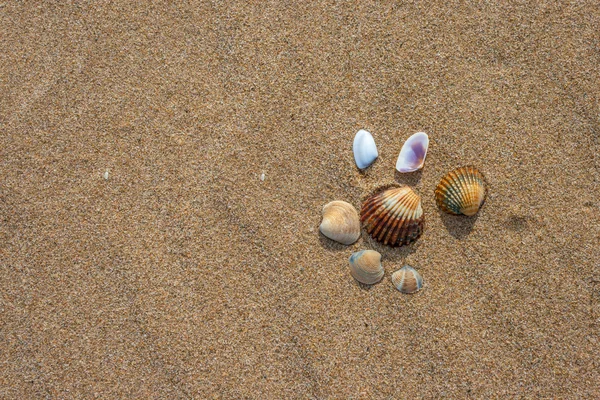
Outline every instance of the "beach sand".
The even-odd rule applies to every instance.
[[[128,2],[87,4],[4,2],[0,10],[0,398],[212,398],[285,399],[474,398],[600,398],[600,14],[596,2],[507,2],[475,5],[441,2],[425,5],[384,2],[239,2],[132,4]],[[375,188],[396,182],[408,184],[421,194],[426,221],[424,235],[412,246],[395,249],[376,244],[366,233],[352,246],[339,245],[319,234],[322,206],[332,200],[345,200],[357,207]],[[447,171],[469,163],[478,167],[489,181],[489,199],[473,219],[442,214],[435,204],[433,189]],[[386,276],[373,287],[359,286],[348,273],[348,256],[363,248],[382,252]],[[395,173],[395,162],[404,140],[419,130],[429,133],[430,147],[423,171],[406,175]],[[372,132],[381,157],[362,173],[353,164],[352,140],[359,128]],[[406,263],[420,270],[426,286],[414,296],[394,290],[389,275]]]

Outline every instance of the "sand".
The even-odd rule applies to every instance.
[[[384,2],[239,2],[169,2],[135,6],[128,2],[1,3],[0,12],[0,398],[280,399],[493,398],[600,398],[600,13],[596,2],[506,2],[474,5],[440,2],[425,5]],[[380,246],[366,235],[347,248],[318,234],[322,206],[332,200],[345,200],[356,206],[377,187],[395,182],[409,184],[422,196],[427,228],[413,246],[396,249]],[[490,197],[476,218],[460,218],[439,213],[432,191],[446,171],[467,164],[477,165],[490,182]],[[429,133],[430,146],[424,170],[408,175],[395,174],[395,161],[404,140],[417,130]],[[372,248],[382,253],[386,277],[370,288],[355,283],[346,262],[352,252]],[[364,173],[355,168],[351,147],[357,130],[369,129],[378,144],[380,158]],[[390,274],[406,263],[416,267],[425,278],[424,290],[405,296],[391,287]]]

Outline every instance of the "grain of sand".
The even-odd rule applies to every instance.
[[[596,1],[566,2],[414,3],[388,2],[230,2],[117,2],[3,2],[0,11],[0,398],[303,398],[600,398],[600,217],[600,13]],[[332,200],[345,200],[357,206],[374,188],[394,182],[410,183],[423,197],[427,229],[416,245],[400,249],[383,248],[365,235],[353,246],[337,245],[318,234],[321,206]],[[445,171],[466,164],[478,165],[490,183],[490,196],[480,213],[472,219],[442,215],[434,204],[433,189]],[[382,252],[387,277],[372,288],[360,287],[348,273],[347,260],[351,252],[371,248]],[[425,168],[417,174],[395,175],[393,166],[404,139],[422,129],[432,140]],[[356,170],[351,150],[354,132],[363,127],[373,133],[381,156],[365,173]],[[389,275],[407,262],[420,270],[427,286],[409,297],[392,289]]]

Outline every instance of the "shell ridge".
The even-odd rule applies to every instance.
[[[443,193],[449,193],[449,197],[448,195],[445,200],[448,200],[444,203],[446,204],[451,204],[455,206],[459,204],[460,204],[460,193],[457,188],[454,187],[451,182],[446,180],[445,182],[444,180],[444,188]]]
[[[410,210],[410,206],[413,196],[409,196],[407,195],[398,202],[398,209],[402,211],[396,215],[399,217],[392,227],[390,234],[392,234],[387,236],[395,242],[398,237],[402,237],[401,235],[407,231],[406,228],[408,224],[404,223],[409,220],[410,220],[406,210]]]
[[[369,210],[365,213],[364,212],[361,218],[361,220],[366,224],[364,225],[370,226],[371,222],[373,217],[376,216],[376,212],[378,208],[378,207],[371,205]]]
[[[409,215],[403,215],[402,222],[399,227],[396,237],[409,237],[409,233],[411,229],[411,225],[404,223],[404,222],[409,220],[414,219],[414,211],[410,208],[407,209],[411,211]],[[413,200],[417,200],[413,198],[414,199],[407,199],[407,201]]]
[[[463,174],[464,175],[460,175],[459,180],[460,199],[461,209],[461,213],[465,206],[466,205],[470,203],[469,188],[469,187],[467,182],[468,178],[467,176]]]
[[[393,219],[391,223],[383,233],[382,231],[382,241],[386,244],[390,243],[390,239],[395,240],[395,234],[396,229],[403,221],[398,219],[398,217],[403,215],[404,204],[407,200],[406,191],[398,191],[394,196],[396,202],[388,212],[389,213],[386,217],[383,222]],[[406,195],[402,196],[403,192]]]
[[[473,174],[473,168],[467,167],[463,169],[465,172],[463,176],[465,177],[463,187],[465,190],[465,198],[463,202],[464,206],[460,211],[466,214],[474,207],[478,206],[479,198],[477,187],[474,183]]]
[[[462,189],[462,180],[460,176],[454,171],[449,173],[443,178],[444,184],[444,189],[443,193],[446,193],[444,204],[446,204],[451,211],[455,214],[460,214],[460,205],[463,201],[464,195]],[[453,182],[458,182],[458,185],[454,185]]]

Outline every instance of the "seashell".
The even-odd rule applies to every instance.
[[[319,228],[322,233],[327,237],[342,244],[349,245],[357,241],[360,236],[360,222],[358,214],[355,208],[349,203],[342,201],[333,201],[323,206],[323,218]]]
[[[384,270],[381,264],[381,254],[373,250],[362,250],[351,255],[349,259],[350,269],[351,275],[358,281],[364,284],[374,284],[380,281],[384,275]]]
[[[423,286],[423,280],[420,274],[413,268],[407,265],[393,273],[391,278],[394,285],[400,292],[409,294],[414,293],[421,289]]]
[[[487,189],[487,184],[482,173],[472,166],[466,166],[451,171],[442,178],[435,191],[436,202],[441,209],[446,212],[452,214],[463,214],[468,216],[472,216],[476,214],[485,201]]]
[[[413,242],[423,233],[424,219],[420,196],[407,186],[389,188],[370,197],[363,203],[361,214],[361,220],[367,232],[376,240],[384,244],[392,246],[402,246]]]
[[[403,173],[417,171],[423,167],[427,152],[429,142],[428,135],[423,132],[418,132],[409,137],[404,144],[397,159],[396,168],[399,172]]]
[[[353,151],[356,164],[359,169],[364,169],[370,166],[375,160],[378,156],[378,153],[375,142],[371,134],[368,131],[360,129],[356,134],[353,143]]]

